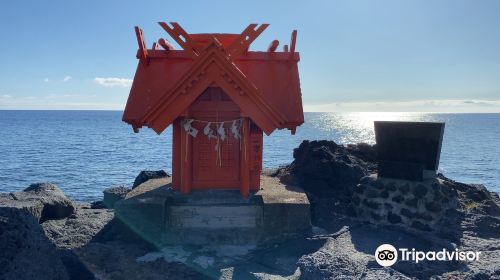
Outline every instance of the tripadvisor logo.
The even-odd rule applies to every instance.
[[[395,247],[389,244],[382,244],[376,249],[375,254],[375,258],[378,264],[385,267],[391,266],[397,261],[398,257],[398,253]]]
[[[393,246],[389,244],[382,244],[375,250],[375,258],[378,264],[385,267],[392,266],[398,259],[402,261],[411,261],[417,263],[424,260],[431,261],[478,261],[481,252],[477,251],[460,251],[456,249],[452,251],[445,249],[438,251],[417,251],[413,248],[410,250],[406,248],[399,248],[399,251]]]

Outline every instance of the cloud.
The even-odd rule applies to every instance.
[[[325,104],[316,104],[318,105],[308,104],[304,104],[304,110],[311,112],[436,112],[463,113],[476,112],[493,113],[500,112],[500,100],[450,99],[430,99],[428,100],[394,101],[383,101],[347,102],[340,102]]]
[[[66,82],[72,79],[72,77],[70,76],[66,76],[63,78],[63,82]]]
[[[480,106],[499,106],[498,101],[484,100],[467,100],[463,102],[467,104],[472,104]]]
[[[125,102],[125,100],[109,100],[104,102],[100,100],[96,100],[96,95],[90,95],[91,99],[87,98],[88,96],[68,94],[61,95],[59,94],[50,94],[43,96],[11,96],[6,94],[0,95],[0,109],[15,110],[19,109],[36,110],[113,110],[123,110]]]
[[[101,77],[96,77],[94,80],[96,83],[105,87],[130,87],[132,83],[131,79],[122,78],[110,77],[105,78]]]
[[[49,78],[44,78],[44,82],[47,82],[45,83],[49,82]]]

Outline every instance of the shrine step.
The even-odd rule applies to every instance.
[[[263,224],[263,209],[261,205],[253,205],[246,202],[235,203],[235,201],[223,204],[212,197],[210,198],[211,204],[206,200],[190,200],[180,205],[173,205],[167,206],[167,212],[166,231],[164,237],[164,242],[174,244],[180,243],[197,245],[216,244],[225,244],[229,245],[253,243],[257,244],[260,230]]]
[[[167,206],[167,228],[181,229],[188,228],[213,229],[234,228],[254,228],[262,225],[263,215],[262,206],[224,205],[205,205],[201,206],[197,205],[185,205],[181,206],[177,205]]]

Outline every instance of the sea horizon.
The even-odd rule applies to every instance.
[[[12,110],[0,110],[0,123],[3,127],[0,148],[4,155],[0,160],[0,192],[10,192],[22,189],[35,182],[50,182],[59,185],[71,198],[81,201],[99,200],[102,196],[102,190],[108,187],[120,185],[130,186],[138,173],[143,170],[164,170],[171,173],[171,127],[158,136],[152,129],[143,128],[136,135],[128,125],[121,121],[122,111],[116,110]],[[291,163],[293,159],[293,150],[304,140],[331,140],[343,145],[364,142],[374,145],[373,120],[425,121],[446,122],[439,172],[452,179],[466,183],[484,184],[491,191],[500,192],[500,160],[493,155],[500,153],[500,144],[495,143],[495,137],[500,134],[500,113],[447,113],[399,112],[305,112],[305,124],[297,128],[297,134],[292,136],[288,130],[279,130],[264,138],[263,168],[274,168]]]
[[[334,113],[338,114],[347,113],[402,113],[400,114],[409,113],[435,114],[500,114],[500,112],[457,112],[449,111],[451,112],[441,111],[310,111],[304,110],[304,113]],[[89,112],[96,111],[122,112],[124,112],[124,109],[66,109],[1,109],[0,107],[0,111],[91,111]]]

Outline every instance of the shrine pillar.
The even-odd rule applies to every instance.
[[[185,194],[189,193],[191,191],[192,179],[192,138],[186,132],[180,132],[181,138],[181,163],[182,161],[181,168],[181,184],[180,191]]]
[[[241,142],[242,149],[240,157],[240,192],[243,197],[248,197],[249,193],[250,183],[250,175],[249,177],[250,170],[249,166],[250,156],[250,124],[249,119],[245,117],[242,124],[242,133],[241,138],[242,144]]]

